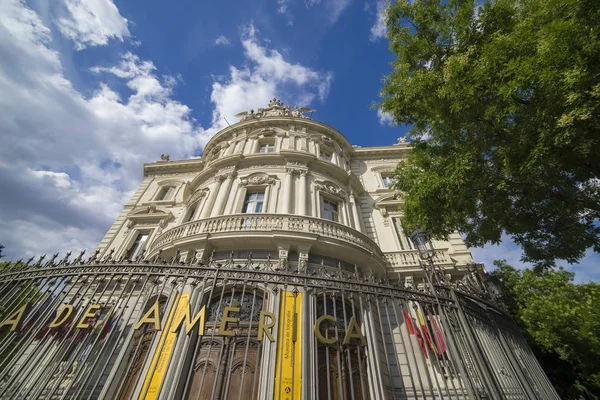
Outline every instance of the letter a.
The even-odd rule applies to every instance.
[[[152,307],[148,311],[135,325],[134,330],[137,330],[141,328],[143,324],[150,323],[154,323],[155,330],[161,330],[160,321],[160,312],[159,303],[157,300]]]
[[[12,332],[16,330],[23,316],[28,305],[26,302],[20,309],[16,311],[12,314],[4,321],[0,324],[0,328],[1,328],[8,325],[12,326],[10,330],[10,332]]]
[[[346,334],[344,338],[343,343],[345,345],[349,343],[351,338],[359,338],[361,346],[366,346],[366,340],[361,331],[360,326],[356,320],[354,316],[352,316],[349,323]]]

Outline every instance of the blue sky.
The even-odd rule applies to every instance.
[[[389,119],[372,109],[393,57],[388,48],[381,14],[384,0],[268,0],[253,2],[226,1],[214,2],[185,1],[41,0],[31,1],[5,0],[0,2],[0,178],[2,190],[0,213],[0,242],[6,246],[5,255],[12,258],[83,248],[94,249],[142,179],[142,163],[155,161],[165,152],[175,160],[199,155],[208,139],[241,111],[265,106],[272,97],[281,98],[285,103],[315,108],[314,118],[336,127],[354,144],[365,146],[394,144],[408,129],[389,125]],[[517,265],[521,251],[506,238],[501,245],[474,250],[475,258],[491,267],[492,259],[504,258]],[[576,269],[579,280],[600,280],[597,255],[590,254]]]

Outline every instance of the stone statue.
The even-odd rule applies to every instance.
[[[316,111],[309,108],[294,106],[292,111],[291,106],[283,104],[280,99],[273,98],[269,103],[268,108],[258,108],[255,114],[253,108],[249,111],[240,112],[234,116],[240,118],[240,122],[255,118],[270,117],[276,117],[280,116],[302,118],[310,119],[311,118],[303,114]]]
[[[160,158],[162,162],[163,161],[170,161],[170,156],[167,154],[161,154]]]
[[[407,143],[407,140],[405,136],[401,136],[403,137],[399,137],[398,140],[397,144],[403,144]]]

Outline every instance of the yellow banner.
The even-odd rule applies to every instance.
[[[138,400],[156,400],[158,396],[159,390],[166,373],[170,358],[174,348],[178,332],[170,332],[170,327],[174,320],[179,320],[186,311],[188,306],[190,293],[185,293],[177,295],[175,299],[163,329],[156,350],[161,349],[160,354],[157,350],[153,356],[152,361],[141,392]]]
[[[277,345],[277,356],[275,382],[275,400],[296,400],[301,399],[301,327],[302,293],[297,293],[296,297],[292,292],[282,292],[281,297]]]

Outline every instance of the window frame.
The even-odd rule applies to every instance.
[[[323,161],[332,162],[333,156],[333,151],[334,150],[329,147],[324,145],[320,145],[319,148],[319,153],[318,158]]]
[[[330,221],[338,223],[342,223],[341,219],[340,210],[340,201],[336,199],[326,196],[321,195],[321,218]],[[335,210],[333,215],[335,219],[327,218],[326,213],[325,204],[327,203],[335,206]],[[326,211],[331,212],[331,209]]]
[[[194,216],[198,210],[199,202],[200,201],[197,201],[186,209],[182,223],[185,223],[190,222],[193,220]]]
[[[383,172],[381,173],[380,174],[380,179],[382,183],[383,188],[387,189],[391,189],[390,186],[391,186],[395,183],[392,177],[393,173],[387,172]]]
[[[397,238],[400,245],[400,249],[403,251],[410,251],[416,249],[409,236],[405,232],[401,222],[401,215],[396,215],[394,216],[390,216],[393,228],[392,228],[396,234],[396,238]],[[398,221],[398,224],[395,222]]]
[[[244,199],[242,205],[241,214],[259,214],[265,212],[266,194],[266,188],[254,188],[252,189],[247,189],[244,195]],[[262,208],[258,211],[248,212],[246,207],[250,204],[260,204]],[[253,195],[257,195],[262,193],[262,199],[250,200],[249,197]]]
[[[258,142],[258,146],[256,152],[256,153],[263,154],[275,153],[275,146],[276,144],[274,140],[262,140]],[[261,151],[264,147],[267,151]]]
[[[173,201],[175,197],[176,187],[172,185],[164,185],[159,188],[154,198],[154,201]]]
[[[130,240],[126,248],[125,253],[125,258],[131,261],[135,260],[139,255],[146,247],[149,242],[152,232],[143,230],[145,231],[136,231]],[[145,236],[147,237],[136,247],[138,248],[132,252],[138,241],[138,238]]]

